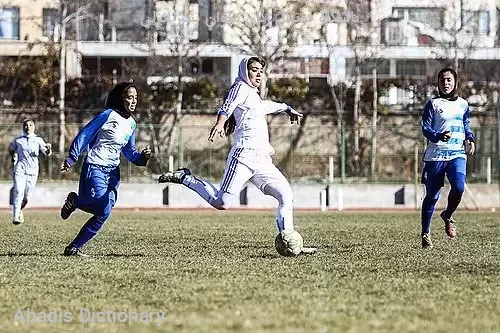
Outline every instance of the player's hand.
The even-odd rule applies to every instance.
[[[48,156],[50,156],[52,152],[52,147],[50,143],[47,143],[46,146],[45,150],[45,154]]]
[[[149,160],[151,157],[152,152],[149,145],[144,149],[141,151],[143,152],[141,152],[146,160]]]
[[[466,146],[467,152],[470,155],[474,155],[475,151],[475,143],[473,141],[467,140],[466,139],[467,148]]]
[[[71,167],[71,166],[65,159],[61,167],[60,172],[68,172]]]
[[[208,140],[211,142],[213,142],[214,137],[217,135],[221,136],[219,137],[224,137],[224,124],[218,122],[211,128]]]
[[[300,118],[304,117],[302,116],[304,115],[299,112],[290,107],[289,106],[286,112],[289,115],[291,124],[297,123],[295,124],[299,125],[300,123]]]
[[[440,134],[440,140],[444,142],[448,142],[451,137],[451,132],[448,130]]]

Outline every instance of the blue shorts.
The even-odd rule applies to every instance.
[[[79,196],[77,204],[78,208],[87,212],[98,215],[104,215],[109,214],[117,199],[117,192],[120,182],[120,172],[119,167],[107,167],[91,164],[85,162],[82,167],[79,186]]]
[[[445,175],[447,175],[449,179],[465,179],[466,171],[466,159],[462,158],[457,158],[447,161],[433,161],[425,162],[421,182],[426,185],[432,185],[442,187],[444,186]]]

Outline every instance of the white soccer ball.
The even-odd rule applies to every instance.
[[[280,255],[289,257],[290,256],[295,256],[299,255],[302,251],[303,245],[303,238],[297,231],[293,230],[291,231],[283,231],[278,234],[275,239],[275,247],[277,251]]]

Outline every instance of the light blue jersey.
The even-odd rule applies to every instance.
[[[42,154],[46,155],[47,145],[43,139],[34,133],[29,134],[24,134],[17,137],[10,143],[8,150],[17,154],[17,160],[14,166],[14,173],[30,175],[38,175],[39,169],[38,155]]]
[[[457,158],[466,158],[465,147],[464,140],[474,140],[474,136],[470,128],[470,114],[468,102],[462,98],[457,97],[452,99],[440,98],[436,98],[429,100],[425,106],[421,121],[422,131],[425,137],[429,140],[429,144],[424,154],[423,161],[448,161]],[[450,131],[451,137],[448,142],[440,141],[441,134],[446,131]]]
[[[80,131],[75,138],[70,148],[67,160],[70,166],[74,164],[78,159],[79,156],[86,148],[87,152],[86,162],[92,164],[107,167],[115,167],[120,165],[120,153],[122,152],[128,160],[137,165],[146,165],[146,160],[143,155],[137,151],[135,144],[135,137],[136,121],[131,117],[125,118],[112,109],[108,109],[95,117],[84,127]]]

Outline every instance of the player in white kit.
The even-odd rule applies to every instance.
[[[34,191],[39,172],[39,166],[38,155],[43,154],[49,156],[51,155],[51,145],[47,143],[40,137],[34,133],[35,129],[34,121],[30,119],[25,119],[22,123],[23,134],[15,138],[10,144],[8,149],[14,164],[14,174],[13,172],[14,184],[13,213],[13,223],[17,225],[24,222],[24,218],[22,210],[25,207]]]
[[[271,157],[275,152],[269,142],[269,136],[266,118],[267,114],[285,112],[289,115],[291,123],[299,123],[299,118],[303,115],[286,104],[261,99],[258,91],[265,62],[257,57],[246,58],[240,63],[238,77],[230,88],[222,104],[217,113],[217,119],[210,132],[209,141],[213,141],[215,136],[230,135],[234,130],[234,142],[231,150],[228,155],[226,167],[220,189],[209,182],[198,178],[191,174],[190,170],[185,168],[163,174],[159,178],[159,183],[170,182],[182,184],[196,192],[215,208],[220,210],[224,210],[239,201],[239,194],[247,181],[251,182],[265,194],[274,197],[278,202],[276,221],[279,232],[286,234],[294,231],[293,216],[293,193],[289,183],[282,173],[273,163]]]

